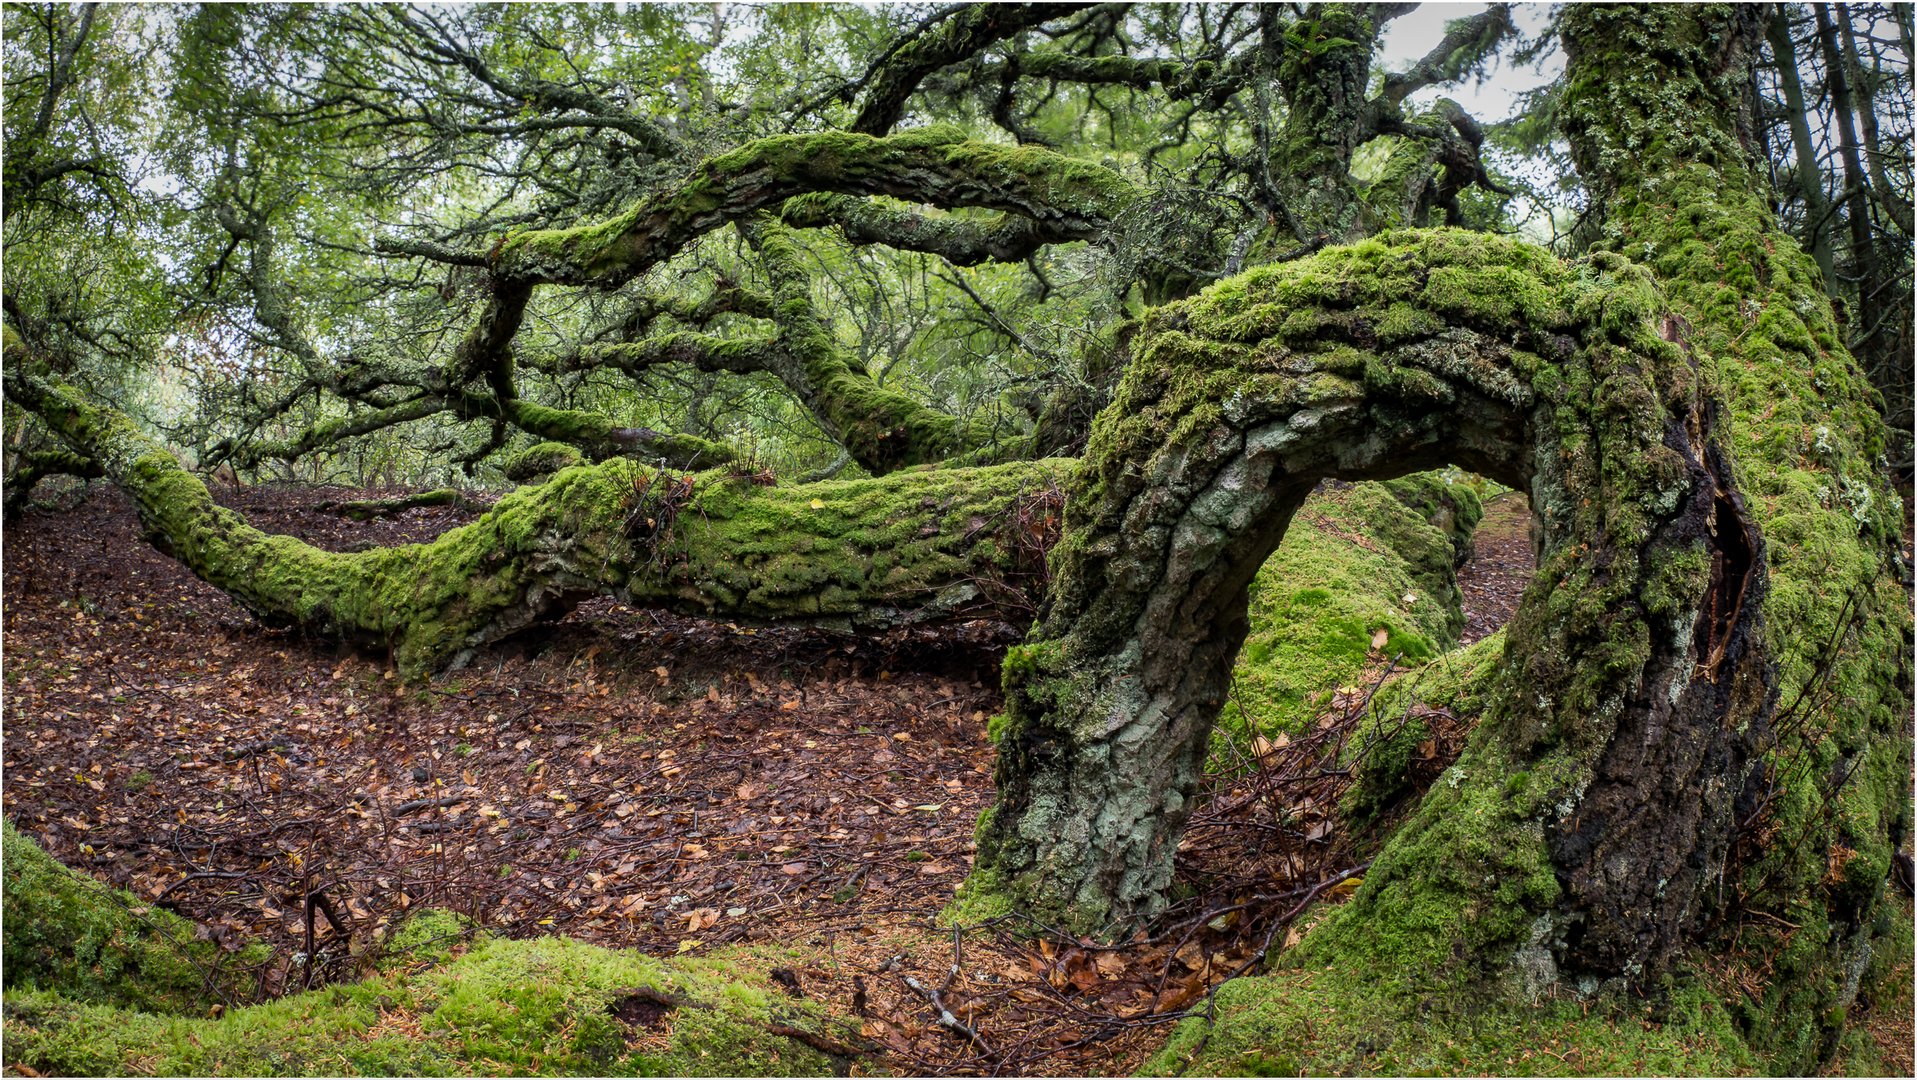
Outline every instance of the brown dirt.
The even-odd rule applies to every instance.
[[[1466,621],[1459,644],[1471,645],[1507,625],[1537,567],[1531,536],[1531,515],[1525,494],[1511,490],[1486,501],[1483,518],[1474,533],[1472,557],[1459,571],[1459,584]]]

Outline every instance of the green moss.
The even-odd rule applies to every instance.
[[[1220,716],[1220,738],[1298,731],[1310,724],[1331,690],[1361,681],[1376,631],[1385,630],[1388,638],[1378,655],[1409,667],[1430,659],[1455,638],[1463,623],[1455,577],[1453,539],[1377,484],[1360,484],[1316,493],[1296,515],[1284,539],[1250,586],[1250,628],[1233,674],[1233,691]],[[1425,490],[1415,480],[1406,490]]]
[[[501,237],[490,257],[496,272],[513,280],[616,285],[668,257],[701,233],[797,195],[818,192],[915,197],[944,202],[956,196],[964,204],[1009,211],[1044,220],[1062,230],[1089,232],[1112,221],[1139,197],[1137,188],[1111,169],[1040,148],[971,141],[957,128],[933,125],[882,137],[839,131],[761,138],[707,160],[679,185],[642,199],[610,219],[565,229],[515,231]]]
[[[383,967],[427,965],[440,965],[449,961],[480,933],[470,918],[445,909],[428,909],[412,916],[386,941],[381,960]]]
[[[1461,998],[1408,1001],[1372,987],[1365,969],[1334,965],[1233,981],[1219,988],[1216,1026],[1199,1019],[1185,1021],[1141,1072],[1145,1075],[1747,1075],[1760,1071],[1726,1009],[1701,985],[1675,987],[1659,1005],[1616,997],[1597,1002]]]
[[[1486,709],[1497,686],[1505,645],[1502,629],[1467,648],[1450,652],[1382,688],[1348,745],[1347,752],[1353,771],[1353,783],[1342,803],[1343,813],[1361,828],[1374,824],[1412,795],[1410,770],[1419,745],[1434,735],[1423,713],[1427,709],[1442,709],[1464,724],[1474,723]]]
[[[562,443],[546,441],[538,443],[507,455],[498,463],[501,470],[508,478],[523,483],[547,477],[563,469],[582,464],[586,458],[576,447]]]
[[[4,984],[7,990],[46,990],[77,1002],[169,1013],[203,1013],[212,1004],[249,1000],[260,986],[255,972],[269,961],[270,950],[255,944],[232,954],[196,936],[195,925],[122,891],[67,870],[9,822],[0,827],[0,861],[5,862],[0,894],[5,953]]]
[[[415,950],[368,979],[227,1012],[216,1019],[189,1019],[79,1002],[61,993],[9,990],[5,1000],[6,1064],[55,1074],[270,1075],[822,1075],[837,1064],[806,1044],[768,1031],[768,1024],[805,1029],[842,1043],[846,1040],[815,1003],[787,998],[772,988],[767,971],[800,958],[787,951],[726,950],[707,958],[665,961],[556,938],[512,941],[479,937],[460,954]],[[692,1003],[675,1009],[642,1008],[633,1023],[621,1019],[617,1004],[637,990]],[[398,935],[402,942],[429,942],[458,922],[436,914],[417,919]],[[669,1024],[669,1037],[653,1038]]]
[[[1000,875],[990,869],[968,876],[956,889],[953,899],[940,913],[937,921],[940,926],[967,926],[1002,917],[1020,909],[1017,897],[1006,887]],[[980,831],[985,832],[989,822],[981,819]]]

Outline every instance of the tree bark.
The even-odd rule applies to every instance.
[[[763,138],[707,161],[682,183],[641,200],[612,219],[567,229],[514,231],[502,237],[482,259],[502,283],[618,286],[683,249],[693,239],[720,226],[781,205],[788,198],[820,192],[887,196],[946,207],[977,207],[1021,215],[1049,234],[1077,239],[1094,238],[1138,198],[1139,190],[1116,173],[1097,165],[1031,147],[1010,148],[966,139],[953,128],[928,127],[882,138],[843,132]]]
[[[1563,110],[1573,155],[1605,214],[1603,246],[1642,261],[1657,274],[1711,379],[1727,400],[1730,458],[1754,519],[1765,535],[1770,593],[1764,604],[1781,705],[1775,730],[1743,779],[1714,770],[1717,782],[1745,788],[1739,844],[1719,870],[1727,898],[1764,911],[1788,907],[1793,930],[1747,924],[1742,939],[1777,950],[1768,990],[1746,1022],[1752,1040],[1783,1071],[1807,1071],[1834,1048],[1871,944],[1871,926],[1894,851],[1910,828],[1911,616],[1899,536],[1906,509],[1886,480],[1887,433],[1868,382],[1845,347],[1813,264],[1773,220],[1746,138],[1752,129],[1741,111],[1749,64],[1763,33],[1760,8],[1641,6],[1571,8],[1566,14],[1567,87]]]

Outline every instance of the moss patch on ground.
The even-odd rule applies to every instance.
[[[9,826],[6,832],[6,993],[2,1007],[5,1066],[56,1075],[814,1075],[843,1073],[850,1062],[816,1047],[852,1048],[817,1003],[788,996],[771,981],[771,968],[804,962],[793,949],[736,948],[697,958],[662,959],[555,937],[513,941],[474,934],[447,912],[424,912],[398,931],[385,960],[368,978],[246,1007],[227,1008],[216,984],[201,978],[210,945],[195,941],[192,924],[162,913],[146,913],[154,932],[134,921],[132,897],[72,874]]]
[[[0,884],[0,919],[4,926],[5,963],[0,978],[9,994],[21,989],[52,991],[76,1002],[164,1013],[204,1012],[210,1004],[251,1000],[258,991],[254,973],[267,958],[266,947],[255,945],[232,953],[198,937],[196,925],[128,894],[67,870],[8,822],[0,826],[0,863],[4,863],[4,884]]]
[[[1458,554],[1468,549],[1468,536],[1479,515],[1477,500],[1465,485],[1458,486],[1458,511],[1442,505],[1431,489],[1433,473],[1388,484],[1364,483],[1320,490],[1304,505],[1250,587],[1250,630],[1236,664],[1233,692],[1218,721],[1226,735],[1296,733],[1309,725],[1331,691],[1361,679],[1379,629],[1388,635],[1377,657],[1399,657],[1401,667],[1428,661],[1455,642],[1463,621],[1455,575]],[[1413,510],[1413,500],[1431,505]]]
[[[1371,984],[1371,971],[1322,967],[1230,982],[1218,991],[1219,1024],[1187,1021],[1143,1071],[1148,1075],[1449,1075],[1747,1075],[1759,1069],[1726,1011],[1701,986],[1677,987],[1660,1006],[1621,999],[1588,1004],[1562,998],[1525,1005],[1502,999],[1479,1001],[1443,997],[1416,1003]]]
[[[415,970],[404,966],[364,980],[227,1012],[218,1018],[189,1018],[86,1003],[47,990],[8,992],[4,1004],[6,1064],[52,1074],[261,1075],[822,1075],[844,1066],[802,1042],[771,1030],[782,1025],[820,1033],[827,1023],[812,1003],[785,998],[768,980],[764,953],[731,952],[697,960],[666,961],[557,938],[520,941],[480,938],[456,957]]]

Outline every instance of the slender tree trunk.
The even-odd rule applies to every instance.
[[[1351,158],[1364,134],[1369,113],[1368,80],[1378,30],[1363,5],[1318,4],[1311,16],[1282,26],[1268,24],[1264,46],[1286,101],[1285,118],[1272,148],[1272,170],[1299,243],[1346,242],[1363,234],[1363,201],[1350,175]]]
[[[1812,4],[1816,19],[1819,42],[1826,65],[1826,77],[1838,134],[1838,149],[1844,165],[1844,187],[1841,199],[1849,231],[1850,265],[1858,287],[1859,307],[1852,317],[1863,321],[1868,306],[1878,294],[1882,283],[1881,262],[1876,254],[1870,219],[1869,173],[1863,164],[1848,73],[1849,66],[1828,4]]]
[[[1877,114],[1876,83],[1884,74],[1874,59],[1870,71],[1865,70],[1856,40],[1855,27],[1849,5],[1840,3],[1837,7],[1850,81],[1854,85],[1860,106],[1858,113],[1863,139],[1863,148],[1874,202],[1902,231],[1907,239],[1917,230],[1913,224],[1913,209],[1908,202],[1897,198],[1884,170],[1884,163],[1888,156],[1882,145]]]
[[[1805,242],[1823,275],[1826,291],[1834,298],[1841,294],[1828,232],[1830,226],[1828,204],[1824,194],[1822,170],[1818,166],[1815,146],[1810,129],[1795,45],[1788,14],[1781,12],[1769,22],[1768,37],[1777,65],[1780,84],[1784,92],[1788,123],[1795,160],[1795,185],[1805,204]]]

